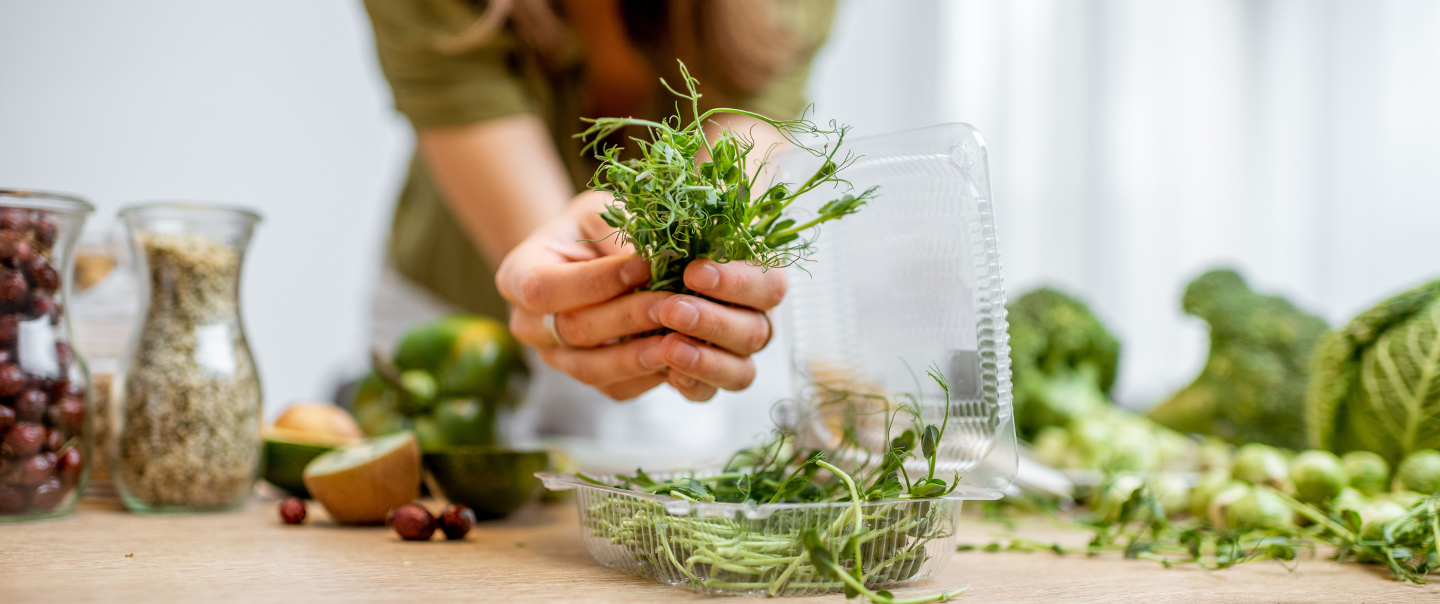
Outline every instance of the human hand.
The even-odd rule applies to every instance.
[[[709,400],[719,389],[740,390],[750,386],[756,372],[750,356],[768,343],[772,326],[764,314],[783,299],[786,283],[783,271],[767,271],[739,263],[691,262],[683,278],[688,288],[711,298],[635,290],[650,280],[649,264],[608,236],[612,230],[597,215],[609,198],[595,191],[579,195],[563,214],[545,224],[507,255],[496,276],[500,292],[512,305],[511,330],[520,341],[537,349],[543,361],[617,400],[629,399],[667,381],[690,400]],[[568,347],[553,340],[544,327],[544,316],[553,313],[555,332]],[[624,338],[657,330],[664,326],[677,332],[661,336]]]

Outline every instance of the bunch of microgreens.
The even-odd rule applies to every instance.
[[[684,501],[763,504],[790,503],[837,504],[775,510],[766,521],[671,515],[655,500],[624,496],[607,496],[588,510],[587,524],[594,534],[626,547],[652,569],[672,569],[687,578],[693,588],[718,593],[762,590],[771,595],[793,590],[843,590],[849,598],[862,595],[876,604],[912,604],[947,600],[961,594],[962,590],[903,600],[875,587],[912,578],[928,558],[927,544],[951,537],[951,501],[933,499],[951,493],[959,482],[958,472],[949,481],[936,475],[936,456],[949,419],[950,389],[938,369],[928,373],[946,394],[945,414],[939,424],[923,422],[918,397],[903,395],[896,402],[884,401],[886,449],[877,456],[859,444],[851,415],[843,442],[828,460],[825,452],[798,449],[794,432],[780,430],[771,442],[737,452],[717,474],[689,474],[656,479],[638,468],[634,475],[602,481],[579,474],[581,480],[641,493],[667,495]],[[855,397],[885,400],[880,396],[831,390],[828,404],[852,404]],[[924,476],[912,481],[906,468],[906,460],[923,460],[927,469]],[[911,426],[891,439],[893,425],[901,412],[910,416]]]
[[[615,201],[600,214],[622,242],[633,245],[638,255],[652,263],[650,290],[689,293],[683,284],[684,269],[693,259],[708,258],[718,262],[743,261],[769,269],[781,268],[806,258],[812,242],[800,237],[816,225],[854,213],[875,195],[875,187],[852,195],[853,186],[837,175],[856,158],[838,153],[848,128],[832,122],[824,128],[804,119],[776,120],[745,110],[719,108],[700,113],[698,83],[680,63],[686,93],[676,91],[662,79],[663,86],[690,104],[692,121],[685,126],[678,115],[659,122],[632,118],[587,119],[591,126],[576,136],[589,141],[584,150],[594,149],[600,163],[590,188],[611,193]],[[822,159],[820,168],[799,186],[781,182],[763,188],[756,180],[769,159],[769,148],[756,165],[749,156],[756,143],[746,134],[724,129],[714,141],[705,135],[704,125],[720,114],[745,115],[772,126],[795,147]],[[798,197],[822,187],[842,187],[845,194],[824,204],[813,218],[799,223],[786,212]],[[649,131],[650,139],[632,138],[639,157],[623,160],[621,146],[604,146],[604,141],[628,127],[640,127]],[[801,139],[822,139],[818,148]],[[710,158],[702,162],[697,158],[703,149]]]
[[[1084,548],[1072,548],[1006,534],[985,546],[961,545],[959,549],[1038,551],[1052,551],[1058,554],[1082,553],[1093,556],[1106,552],[1122,552],[1125,558],[1151,560],[1169,567],[1190,563],[1213,571],[1256,560],[1276,560],[1293,570],[1292,562],[1305,552],[1314,553],[1317,542],[1333,546],[1335,560],[1387,565],[1396,580],[1425,584],[1427,573],[1440,568],[1440,494],[1419,502],[1404,515],[1385,523],[1379,531],[1363,531],[1360,515],[1351,509],[1329,514],[1264,485],[1255,488],[1269,490],[1307,522],[1309,526],[1285,528],[1263,527],[1220,528],[1198,517],[1172,522],[1159,502],[1152,483],[1146,482],[1121,504],[1117,514],[1098,514],[1085,523],[1095,532],[1092,541]]]

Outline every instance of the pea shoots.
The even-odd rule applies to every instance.
[[[690,104],[691,122],[683,125],[679,115],[660,121],[626,118],[587,119],[591,126],[576,136],[588,142],[584,150],[594,151],[600,162],[590,188],[611,193],[615,201],[600,214],[622,242],[633,245],[640,257],[651,262],[652,274],[649,290],[687,293],[682,276],[690,261],[706,258],[720,262],[743,261],[769,269],[786,267],[806,258],[813,240],[802,237],[814,227],[854,213],[875,196],[876,187],[853,195],[853,186],[838,174],[856,158],[839,152],[848,128],[833,121],[823,127],[803,118],[779,121],[750,111],[722,107],[701,112],[698,82],[680,62],[685,92],[678,92],[662,79],[665,88]],[[750,156],[756,145],[752,135],[725,129],[712,141],[703,126],[722,114],[748,116],[774,127],[791,145],[822,160],[820,167],[801,184],[779,183],[763,186],[758,181],[773,149],[765,149],[758,162]],[[802,194],[838,187],[843,194],[823,205],[813,217],[803,220],[792,216],[792,205]],[[603,143],[631,126],[648,130],[651,139],[632,138],[639,157],[625,159],[622,146],[607,146]],[[807,140],[820,140],[818,147]]]
[[[594,484],[692,502],[763,504],[832,504],[807,506],[781,506],[758,518],[697,516],[671,513],[660,501],[618,494],[604,496],[588,506],[585,523],[591,534],[622,548],[639,561],[631,571],[669,582],[681,582],[708,593],[784,595],[842,590],[848,597],[862,596],[875,604],[914,604],[947,600],[962,594],[962,590],[900,600],[878,586],[906,581],[919,574],[936,546],[947,547],[960,502],[940,498],[956,489],[960,476],[957,472],[950,481],[936,476],[936,458],[951,404],[949,385],[937,368],[928,373],[945,393],[945,413],[940,425],[923,422],[918,398],[905,396],[893,401],[873,394],[829,390],[824,404],[844,404],[852,412],[841,447],[828,453],[803,449],[795,432],[781,429],[771,441],[737,452],[717,473],[705,474],[686,473],[655,477],[638,468],[633,475],[596,479],[581,474],[576,477]],[[882,401],[885,417],[884,449],[877,454],[860,444],[853,430],[862,399]],[[893,439],[890,432],[901,412],[910,415],[912,425]],[[906,466],[924,462],[926,475],[912,481]]]

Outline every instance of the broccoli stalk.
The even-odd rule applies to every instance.
[[[1108,394],[1113,386],[1118,369],[1119,343],[1085,304],[1054,289],[1042,288],[1025,294],[1007,306],[1010,338],[1015,416],[1021,437],[1032,441],[1037,432],[1045,426],[1068,426],[1077,418],[1093,416],[1109,408]]]
[[[1323,320],[1300,310],[1283,298],[1253,292],[1240,275],[1233,270],[1220,269],[1207,272],[1189,283],[1182,301],[1184,311],[1209,324],[1211,345],[1207,362],[1195,381],[1149,412],[1149,418],[1176,431],[1216,435],[1238,445],[1253,442],[1297,449],[1306,449],[1305,399],[1310,373],[1309,362],[1318,343],[1330,331]]]

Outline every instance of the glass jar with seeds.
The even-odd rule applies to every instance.
[[[87,214],[94,210],[90,204],[75,197],[34,191],[0,190],[0,522],[52,517],[68,513],[84,489],[91,465],[92,421],[90,392],[87,371],[73,351],[68,310],[74,244]]]
[[[111,457],[112,479],[124,503],[133,511],[161,513],[228,509],[242,505],[251,492],[260,460],[261,390],[256,367],[245,337],[239,309],[240,272],[251,234],[261,217],[245,209],[209,205],[168,203],[131,206],[120,213],[128,228],[139,284],[141,309],[113,388]]]

